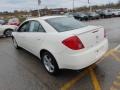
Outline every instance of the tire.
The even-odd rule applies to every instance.
[[[112,17],[116,17],[116,15],[114,14],[112,14]]]
[[[100,18],[101,17],[96,18],[99,20]]]
[[[43,52],[41,56],[42,62],[47,72],[52,75],[58,75],[59,71],[60,71],[57,63],[55,59],[52,54],[51,54],[48,52],[44,52],[44,54]]]
[[[7,37],[11,37],[12,35],[13,30],[12,29],[8,29],[4,31],[4,36]]]
[[[12,38],[13,44],[16,49],[19,49],[20,48],[17,43],[17,42],[13,36]]]
[[[81,18],[79,18],[79,21],[83,21],[83,19]]]
[[[85,19],[84,17],[84,21],[87,21],[86,17]]]
[[[103,18],[107,18],[107,16],[105,15],[103,15]]]

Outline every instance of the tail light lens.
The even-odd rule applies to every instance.
[[[73,37],[70,37],[62,41],[63,44],[69,48],[73,50],[79,50],[83,48],[84,48],[84,46],[80,39],[76,36],[71,36]]]

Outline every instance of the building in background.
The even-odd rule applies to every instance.
[[[50,9],[44,8],[46,9],[41,9],[40,12],[41,16],[48,15],[57,15],[66,13],[68,10],[67,8],[60,8]],[[31,11],[32,15],[33,16],[38,16],[38,10],[35,10]]]

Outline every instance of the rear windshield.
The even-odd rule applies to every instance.
[[[49,23],[49,24],[59,32],[61,32],[73,30],[81,28],[87,26],[85,25],[79,21],[74,19],[73,17],[56,17],[58,18],[53,18],[45,20]]]

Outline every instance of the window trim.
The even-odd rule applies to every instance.
[[[20,27],[18,28],[17,32],[21,32],[21,31],[19,31],[20,29],[24,24],[29,23],[28,27],[30,28],[30,24],[32,21],[38,22],[40,26],[41,25],[42,29],[44,30],[44,32],[40,32],[40,33],[46,33],[46,31],[40,22],[36,20],[29,20],[29,21],[26,21],[21,24]],[[29,33],[33,33],[33,32],[29,32]],[[38,32],[39,32],[39,31]],[[34,33],[35,33],[35,32]]]
[[[70,30],[60,31],[50,23],[47,21],[50,19],[46,19],[45,21],[58,32],[61,33],[62,32],[73,31],[73,30],[82,28],[86,26],[88,26],[84,24],[85,26],[78,28],[72,29]],[[52,19],[61,18],[63,17],[61,17],[57,17],[55,18]],[[72,17],[71,17],[71,18],[75,19]],[[76,18],[75,20],[77,21]]]
[[[29,24],[28,27],[31,25],[30,24],[30,22],[28,21],[24,22],[23,22],[18,29],[17,32],[22,32],[20,30],[22,26],[26,24],[27,22]],[[28,28],[28,29],[29,29],[29,28]]]
[[[36,20],[29,20],[29,23],[33,22],[31,21],[38,22],[40,26],[41,26],[44,31],[45,32],[39,32],[41,33],[46,33],[45,29],[44,28],[40,22]],[[40,31],[36,31],[38,32]]]

